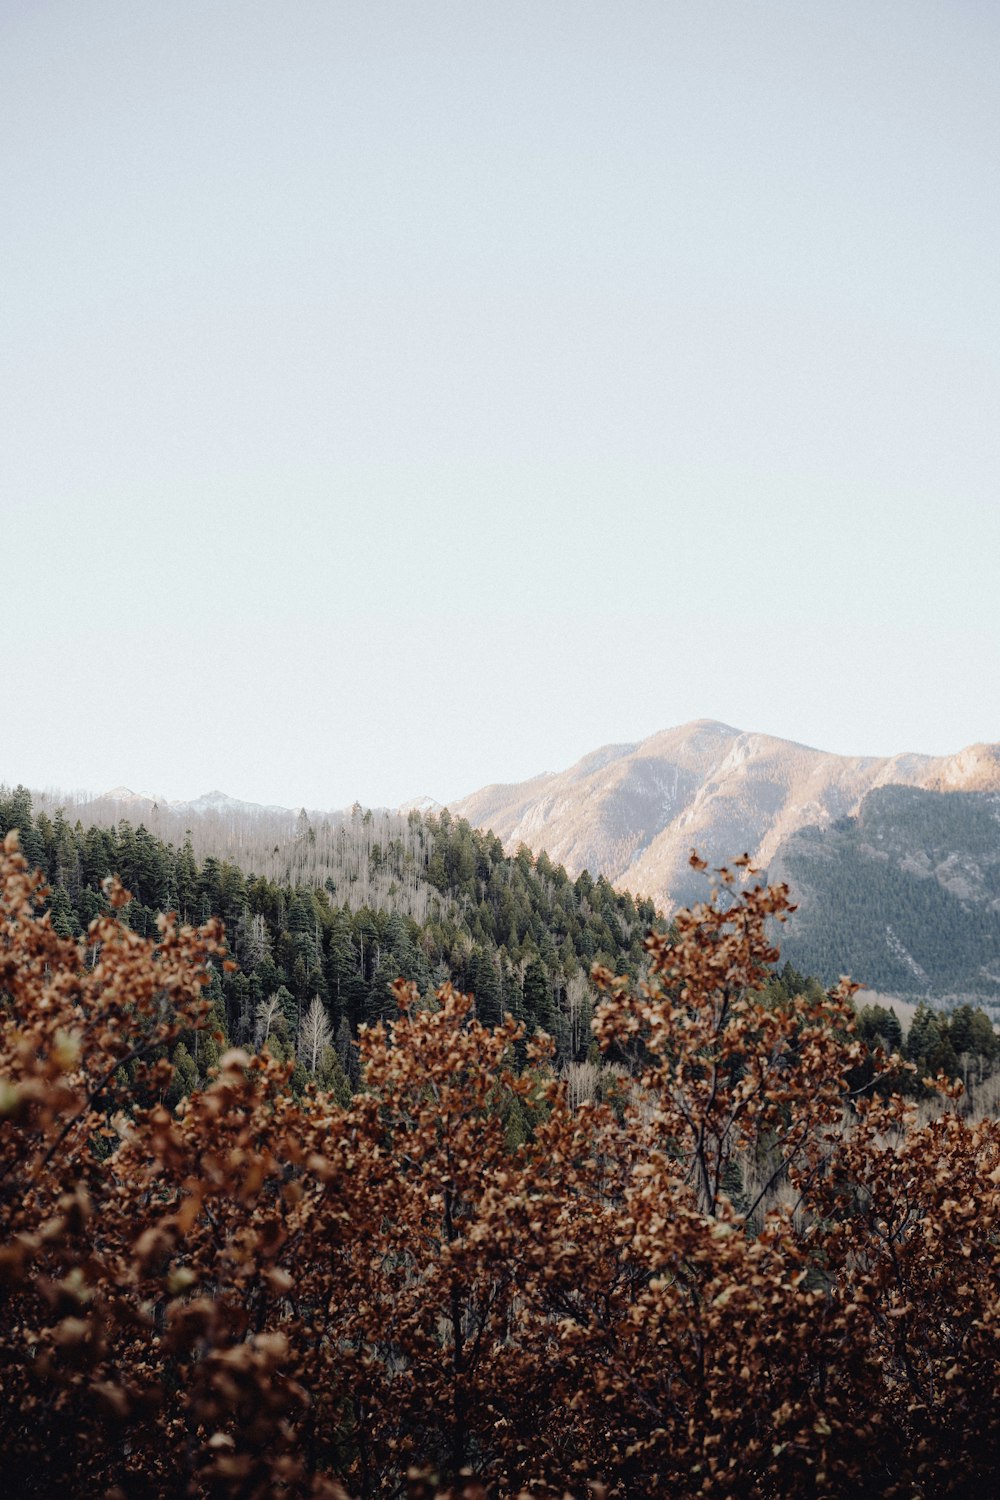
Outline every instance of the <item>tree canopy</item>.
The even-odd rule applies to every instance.
[[[349,1097],[309,1081],[290,1092],[291,1060],[229,1048],[210,1069],[206,1086],[172,1099],[180,1037],[213,1038],[222,931],[163,918],[148,938],[121,922],[126,893],[109,881],[103,911],[79,939],[58,933],[49,893],[8,835],[0,875],[0,1426],[6,1480],[18,1495],[323,1496],[412,1494],[578,1496],[972,1495],[989,1491],[1000,1445],[1000,1123],[959,1112],[960,1085],[938,1077],[934,1110],[893,1088],[908,1066],[860,1038],[850,990],[776,980],[770,932],[789,912],[787,890],[720,877],[720,897],[648,936],[646,981],[599,966],[593,1034],[612,1086],[582,1105],[554,1069],[554,1040],[511,1014],[494,1026],[477,1018],[475,1000],[446,981],[430,999],[413,980],[394,983],[395,1016],[358,1029],[361,1086]]]

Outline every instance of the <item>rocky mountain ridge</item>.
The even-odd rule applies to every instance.
[[[490,785],[450,804],[450,811],[478,827],[494,831],[511,853],[523,842],[536,853],[544,849],[574,877],[586,869],[670,909],[703,896],[706,881],[692,873],[687,860],[692,846],[712,864],[724,863],[745,849],[760,867],[769,868],[783,845],[803,828],[825,828],[857,814],[866,795],[882,786],[908,786],[936,792],[1000,791],[1000,744],[977,744],[943,757],[904,753],[889,757],[844,756],[705,719],[657,733],[642,741],[606,745],[587,754],[566,770],[542,774],[520,783]],[[293,831],[304,810],[251,803],[214,790],[192,800],[170,801],[118,787],[96,799],[38,794],[38,807],[64,805],[103,824],[125,817],[175,839],[192,825],[197,845],[239,836],[240,830],[274,831],[276,837]],[[352,815],[349,809],[305,809],[310,823],[336,825]],[[418,797],[396,811],[438,812],[441,806],[428,797]]]
[[[749,733],[713,720],[701,720],[653,735],[642,742],[600,747],[563,772],[546,774],[518,784],[489,786],[451,804],[451,811],[478,827],[491,828],[510,850],[522,842],[536,850],[543,848],[574,875],[587,867],[669,909],[704,895],[704,882],[692,874],[687,861],[692,846],[712,864],[724,862],[745,849],[765,869],[785,840],[802,827],[825,827],[857,812],[866,793],[885,785],[901,785],[933,790],[1000,790],[1000,745],[975,745],[943,758],[909,753],[880,758],[837,755],[765,734]]]

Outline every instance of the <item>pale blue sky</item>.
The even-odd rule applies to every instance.
[[[324,806],[459,794],[569,763],[588,750],[705,715],[847,752],[944,751],[1000,735],[1000,11],[994,3],[710,3],[419,3],[3,2],[0,6],[0,507],[3,625],[0,779],[99,790],[119,782],[180,797],[216,786],[252,799]]]

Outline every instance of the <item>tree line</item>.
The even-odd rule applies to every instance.
[[[71,822],[61,808],[35,813],[27,789],[0,790],[0,836],[16,827],[25,857],[48,881],[47,907],[56,934],[77,939],[109,908],[102,884],[116,874],[134,898],[118,915],[137,935],[154,936],[160,911],[176,911],[182,923],[224,922],[235,970],[212,967],[208,992],[213,1005],[212,1029],[223,1041],[183,1033],[175,1044],[175,1096],[202,1084],[226,1044],[259,1049],[265,1042],[277,1059],[293,1059],[298,1089],[313,1075],[341,1090],[359,1080],[358,1028],[395,1016],[394,982],[402,977],[427,995],[448,981],[474,996],[478,1018],[492,1027],[509,1012],[531,1032],[541,1027],[555,1038],[560,1064],[582,1063],[593,1048],[590,1027],[595,992],[588,975],[595,962],[638,976],[644,960],[643,937],[657,921],[653,904],[614,890],[606,879],[584,872],[574,881],[543,852],[536,859],[525,847],[509,858],[498,839],[442,812],[438,816],[375,814],[356,807],[338,828],[315,829],[305,814],[283,847],[284,879],[258,874],[209,853],[198,859],[190,834],[177,845],[123,819],[108,827]]]
[[[190,833],[177,846],[122,818],[110,826],[71,824],[61,807],[35,814],[30,792],[0,789],[0,836],[16,827],[27,859],[49,881],[48,909],[57,934],[77,938],[108,905],[102,882],[114,873],[133,896],[118,918],[143,936],[155,935],[158,912],[175,909],[184,923],[222,919],[236,968],[210,970],[212,1025],[205,1033],[183,1032],[174,1045],[170,1103],[204,1084],[226,1045],[262,1049],[293,1064],[292,1085],[300,1093],[311,1077],[343,1098],[360,1083],[358,1028],[395,1017],[394,981],[402,977],[427,995],[448,981],[474,997],[477,1017],[492,1027],[509,1013],[531,1032],[541,1027],[555,1039],[556,1060],[583,1098],[606,1087],[590,1031],[596,992],[589,976],[594,963],[639,978],[645,969],[643,938],[658,920],[653,906],[584,873],[574,881],[544,853],[506,856],[498,839],[442,812],[438,815],[372,813],[356,806],[337,829],[318,833],[303,813],[281,854],[287,871],[313,869],[313,883],[248,874],[234,861],[195,853]],[[906,1038],[895,1013],[881,1005],[861,1007],[857,1032],[871,1052],[879,1046],[914,1062],[917,1071],[896,1084],[917,1097],[927,1096],[920,1079],[941,1072],[964,1079],[969,1097],[995,1073],[1000,1056],[995,1030],[985,1012],[966,1003],[949,1012],[920,1005]],[[793,993],[821,994],[823,984],[788,961],[766,982],[767,1003],[785,1003]],[[867,921],[876,922],[880,897],[875,889]]]

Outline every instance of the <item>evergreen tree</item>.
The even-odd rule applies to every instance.
[[[552,1030],[554,1018],[549,980],[544,967],[537,955],[529,961],[525,974],[523,984],[524,1009],[529,1022],[534,1026],[548,1031]]]
[[[81,926],[67,890],[64,885],[60,884],[53,889],[49,908],[53,927],[60,936],[68,938],[78,936],[81,930]]]
[[[298,1035],[300,1017],[300,1008],[295,998],[285,985],[279,985],[276,994],[279,1012],[283,1016],[288,1035],[293,1037]]]
[[[338,1103],[345,1106],[350,1102],[353,1090],[342,1066],[336,1047],[328,1045],[323,1049],[316,1075],[316,1081],[321,1088],[334,1096]]]
[[[502,1021],[500,978],[492,961],[481,945],[473,949],[469,971],[469,986],[476,999],[476,1015],[484,1026],[494,1027]]]
[[[179,1041],[172,1054],[173,1074],[167,1090],[167,1101],[174,1106],[183,1098],[193,1093],[197,1085],[198,1071],[195,1063],[184,1041]]]

